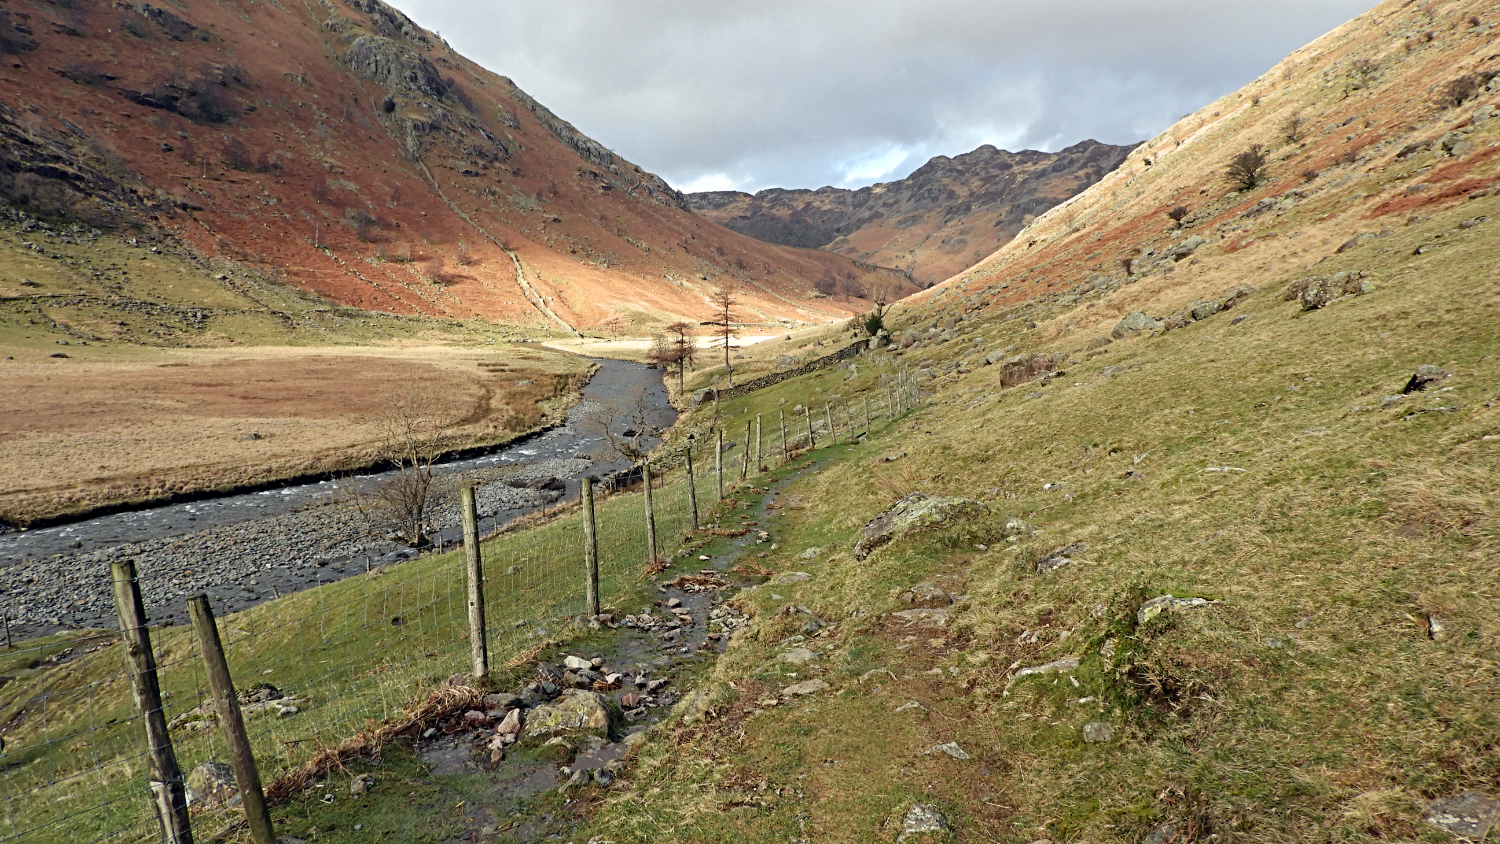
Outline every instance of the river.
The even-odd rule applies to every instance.
[[[184,621],[181,596],[205,590],[226,610],[240,610],[282,595],[416,555],[414,551],[370,532],[357,511],[342,499],[349,488],[379,481],[384,475],[376,473],[121,512],[52,527],[0,535],[0,570],[5,582],[0,609],[18,639],[68,628],[115,626],[108,580],[108,563],[132,558],[140,574],[150,616],[155,621]],[[676,419],[662,382],[662,371],[623,361],[602,359],[564,424],[485,454],[442,463],[437,472],[477,484],[481,524],[485,531],[543,507],[578,497],[583,476],[605,477],[630,466],[624,459],[602,457],[607,442],[596,421],[606,416],[616,434],[639,424],[642,409],[648,425],[664,429]],[[566,485],[561,493],[512,488],[500,479],[516,481],[559,479]],[[455,508],[449,507],[436,537],[448,545],[462,539]],[[660,440],[646,437],[640,445],[655,446]]]

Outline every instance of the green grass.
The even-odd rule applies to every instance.
[[[373,576],[358,575],[220,618],[219,624],[238,689],[266,682],[302,699],[299,715],[250,717],[249,730],[263,780],[269,782],[362,730],[398,718],[402,709],[426,696],[452,674],[469,671],[465,579],[460,551],[379,569]],[[73,841],[108,835],[130,840],[150,837],[150,810],[145,798],[140,728],[133,712],[115,636],[72,634],[27,643],[22,650],[0,656],[0,672],[13,679],[0,686],[0,718],[6,719],[5,801],[0,819],[0,835],[32,841]],[[484,543],[487,623],[493,678],[510,678],[506,663],[543,645],[577,638],[584,607],[583,529],[576,509],[533,529],[504,534]],[[638,492],[599,500],[597,507],[602,599],[607,609],[635,613],[648,603],[642,495]],[[209,695],[195,638],[186,627],[152,630],[169,720],[195,707]],[[689,536],[686,488],[680,472],[668,474],[654,501],[662,553],[722,551],[723,540]],[[196,732],[174,731],[176,754],[185,773],[204,760],[228,758],[217,730]],[[698,500],[704,524],[719,516],[710,473],[697,475]],[[102,647],[56,666],[31,664],[79,642]],[[702,565],[690,557],[681,560],[680,570],[695,571]],[[210,816],[199,823],[207,829],[223,821]]]
[[[933,401],[861,444],[829,451],[830,464],[787,490],[799,502],[772,525],[782,549],[765,566],[814,573],[811,583],[760,588],[743,599],[759,621],[721,660],[711,680],[721,717],[679,733],[677,747],[646,747],[628,791],[604,806],[593,830],[620,841],[894,840],[901,806],[915,799],[938,804],[963,840],[1139,841],[1162,822],[1222,841],[1448,840],[1423,820],[1427,800],[1471,788],[1493,793],[1500,742],[1500,625],[1493,611],[1500,589],[1500,389],[1494,338],[1500,307],[1488,270],[1500,256],[1492,234],[1459,233],[1454,222],[1487,212],[1474,203],[1393,236],[1382,255],[1339,256],[1317,272],[1371,268],[1378,290],[1308,314],[1281,299],[1278,279],[1253,279],[1264,290],[1234,310],[1154,338],[1118,342],[1091,359],[1068,333],[1044,346],[1002,312],[965,323],[961,339],[867,366],[850,382],[832,369],[721,406],[728,432],[742,431],[745,416],[830,395],[878,394],[877,375],[895,365],[931,367]],[[848,554],[860,526],[904,493],[916,490],[982,499],[992,516],[897,542],[858,564]],[[839,625],[817,672],[834,687],[817,698],[768,709],[756,702],[796,679],[775,658],[791,633],[779,610],[796,602]],[[1000,389],[998,367],[975,367],[974,334],[991,347],[1074,354],[1049,384]],[[881,614],[902,608],[900,590],[932,577],[963,597],[947,630],[912,630]],[[1136,624],[1135,611],[1145,599],[1167,593],[1219,601]],[[1380,407],[1423,362],[1454,373],[1433,391]],[[1086,541],[1076,563],[1041,577],[1028,565],[1053,548]],[[1108,293],[1093,292],[1075,303],[1045,302],[1037,321],[1079,319]],[[1067,656],[1082,659],[1077,672],[1025,677],[1006,690],[1016,669]],[[1023,516],[1045,532],[1007,542],[1005,516]],[[967,762],[919,754],[951,739],[973,755]],[[1080,729],[1095,719],[1112,725],[1111,742],[1085,744]],[[934,308],[897,314],[900,329],[930,323]],[[1413,247],[1446,230],[1444,252],[1414,257]],[[909,698],[927,707],[924,715],[892,711]],[[877,667],[894,672],[877,683],[858,679]],[[814,562],[795,556],[810,545],[826,549]],[[700,409],[682,424],[699,426],[712,409]],[[1430,617],[1447,630],[1435,641]]]

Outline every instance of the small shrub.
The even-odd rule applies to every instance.
[[[223,161],[229,168],[241,171],[254,171],[255,163],[245,144],[238,139],[233,139],[225,144],[222,154]]]
[[[1484,88],[1497,74],[1496,72],[1477,72],[1464,75],[1450,81],[1441,91],[1438,98],[1439,107],[1446,108],[1457,107],[1470,100],[1480,95]]]
[[[1176,225],[1180,226],[1182,222],[1188,215],[1191,211],[1185,206],[1177,206],[1166,212],[1166,214]]]
[[[1283,136],[1288,144],[1297,144],[1306,137],[1306,120],[1301,114],[1294,114],[1283,124]]]
[[[79,84],[90,86],[100,86],[114,79],[113,75],[105,73],[99,66],[92,62],[81,61],[71,63],[67,68],[57,71],[63,77]]]
[[[1242,190],[1251,190],[1267,178],[1268,161],[1261,144],[1253,144],[1232,158],[1225,174],[1226,178]]]
[[[455,256],[455,262],[462,266],[468,266],[474,263],[474,259],[470,249],[465,242],[460,241],[457,248]]]
[[[1302,171],[1301,176],[1304,183],[1314,181],[1320,174],[1317,169],[1310,168]]]

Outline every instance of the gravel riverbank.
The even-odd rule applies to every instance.
[[[5,610],[14,637],[25,638],[68,628],[116,627],[109,571],[113,561],[135,560],[148,615],[153,622],[186,623],[185,598],[204,591],[213,597],[216,606],[235,612],[292,592],[365,572],[367,563],[373,567],[416,557],[416,552],[392,541],[372,536],[369,527],[352,504],[329,500],[297,511],[181,535],[118,545],[76,554],[55,555],[3,569]],[[477,507],[486,530],[494,517],[516,516],[557,500],[560,493],[510,487],[508,483],[571,477],[587,470],[594,461],[578,458],[554,458],[531,463],[456,473],[457,484],[477,483]],[[441,510],[437,521],[445,536],[460,530],[456,504]]]

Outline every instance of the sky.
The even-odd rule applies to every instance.
[[[506,77],[594,139],[684,191],[836,186],[853,188],[904,177],[935,155],[957,155],[987,143],[1005,149],[1055,151],[1085,139],[1120,144],[1146,140],[1208,103],[1252,81],[1284,56],[1375,5],[1374,0],[738,0],[396,0],[395,5],[468,57]]]

